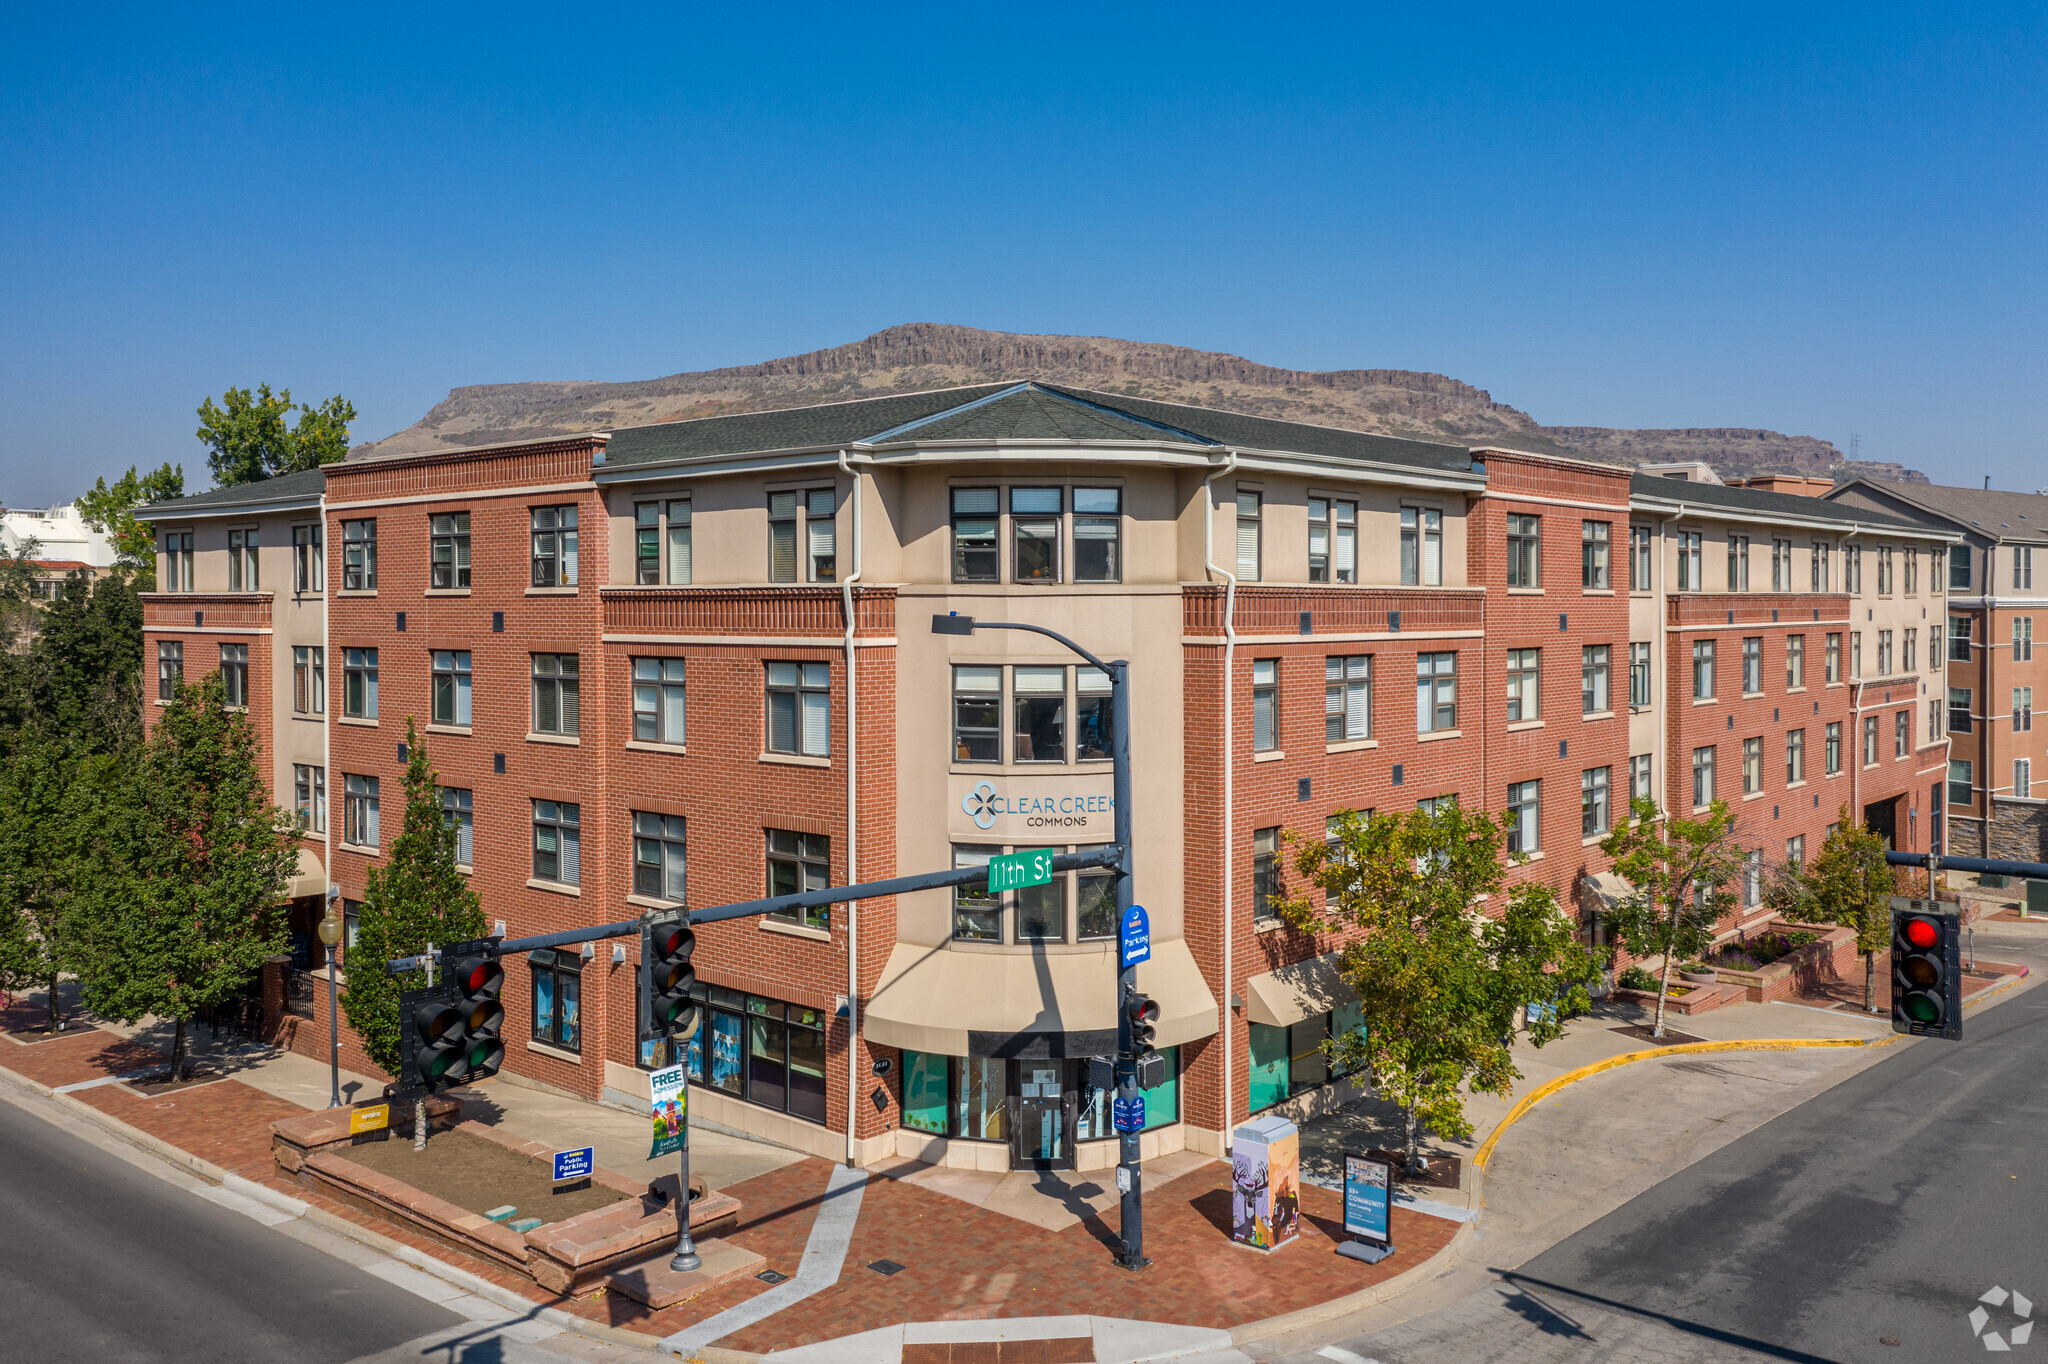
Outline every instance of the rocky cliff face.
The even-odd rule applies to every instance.
[[[1754,429],[1624,430],[1545,426],[1486,392],[1441,374],[1397,370],[1295,371],[1266,366],[1234,355],[1108,338],[1008,334],[942,324],[908,324],[845,345],[751,365],[624,382],[543,381],[458,388],[413,426],[358,450],[359,455],[409,453],[977,383],[1035,378],[1065,385],[1289,420],[1469,445],[1484,443],[1633,464],[1703,458],[1727,478],[1769,470],[1824,475],[1849,465],[1829,442]],[[1854,471],[1909,481],[1926,481],[1915,471],[1862,461]]]

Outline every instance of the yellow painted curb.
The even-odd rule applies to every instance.
[[[1875,1038],[1748,1039],[1678,1044],[1624,1053],[1579,1068],[1556,1077],[1524,1096],[1492,1131],[1473,1156],[1473,1163],[1483,1170],[1502,1134],[1530,1109],[1545,1098],[1582,1079],[1633,1062],[1673,1055],[1746,1050],[1790,1050],[1795,1049],[1885,1046],[1902,1040],[1902,1033]]]

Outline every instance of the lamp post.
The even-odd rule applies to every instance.
[[[330,1023],[330,1108],[343,1106],[338,1077],[338,1021],[336,1005],[336,967],[335,948],[340,944],[344,931],[338,896],[331,887],[326,912],[317,927],[318,936],[325,949],[327,972],[327,1000]]]
[[[981,621],[954,613],[932,616],[933,634],[971,636],[978,629],[1014,630],[1040,634],[1059,643],[1108,676],[1111,684],[1114,838],[1118,852],[1113,883],[1119,933],[1133,905],[1132,851],[1133,827],[1130,745],[1129,664],[1125,659],[1106,663],[1066,636],[1044,627],[1019,623]],[[1138,1132],[1120,1132],[1117,1182],[1121,1195],[1119,1265],[1135,1272],[1150,1262],[1143,1255],[1141,1140]],[[1125,998],[1136,990],[1136,965],[1119,967],[1114,1003],[1118,1041],[1114,1072],[1117,1098],[1130,1101],[1137,1097],[1136,1062]]]

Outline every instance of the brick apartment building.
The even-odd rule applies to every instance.
[[[2039,784],[2033,778],[2048,742],[2035,737],[2032,703],[2038,686],[2048,699],[2048,652],[2035,660],[2034,616],[2048,616],[2048,496],[1957,487],[1880,483],[1859,479],[1844,484],[1829,495],[1837,504],[1910,519],[1960,537],[1948,558],[1945,711],[1952,744],[1946,794],[1949,851],[1958,854],[2033,861],[2048,859],[2048,765]],[[2043,578],[2037,588],[2034,571],[2037,550],[2042,557]]]
[[[1355,1022],[1326,941],[1285,926],[1269,903],[1287,832],[1316,838],[1339,809],[1400,810],[1446,798],[1516,815],[1517,876],[1549,883],[1590,925],[1617,886],[1596,845],[1634,792],[1683,810],[1720,795],[1738,808],[1758,866],[1813,849],[1844,807],[1914,847],[1934,837],[1947,736],[1916,721],[1939,675],[1949,530],[1791,492],[1690,483],[1555,457],[1388,438],[1030,383],[971,387],[432,454],[365,459],[159,507],[164,591],[146,601],[146,631],[164,676],[237,669],[280,793],[308,830],[298,961],[313,966],[312,915],[329,878],[352,907],[395,832],[408,716],[423,732],[486,915],[514,936],[980,861],[1013,847],[1090,847],[1112,836],[1104,680],[1042,636],[933,636],[928,619],[944,611],[1044,625],[1132,665],[1137,898],[1150,909],[1156,947],[1139,983],[1161,1003],[1170,1078],[1149,1096],[1145,1151],[1218,1150],[1249,1112],[1311,1113],[1344,1100],[1357,1082],[1328,1074],[1318,1044]],[[1113,1047],[1114,920],[1104,879],[1083,873],[1008,896],[939,891],[699,930],[706,1024],[690,1048],[696,1118],[839,1159],[895,1154],[982,1168],[1113,1164],[1105,1096],[1088,1087],[1086,1059]],[[667,1045],[639,1042],[631,942],[534,955],[510,971],[507,1080],[633,1106]],[[298,1047],[322,1051],[324,999],[310,991]]]

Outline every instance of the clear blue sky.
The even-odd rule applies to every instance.
[[[2048,483],[2043,399],[2048,7],[1703,7],[1689,19],[1664,6],[1315,7],[818,7],[366,8],[14,10],[0,67],[0,501],[21,505],[71,497],[99,473],[171,458],[205,481],[193,410],[203,396],[265,380],[307,397],[347,394],[366,440],[410,424],[454,385],[539,378],[634,378],[756,360],[841,343],[905,320],[1161,340],[1302,368],[1399,367],[1453,374],[1551,424],[1760,426],[1819,436],[1956,481],[2031,489]]]

